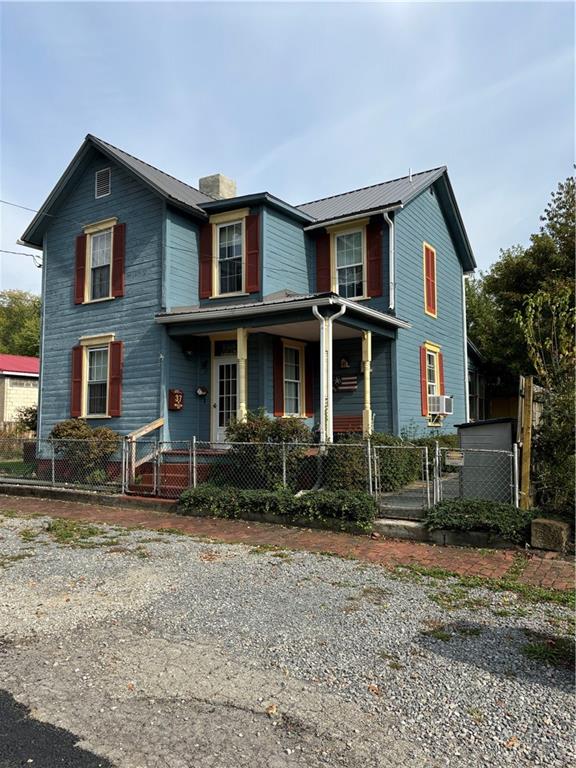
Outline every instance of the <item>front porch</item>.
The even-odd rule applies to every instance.
[[[232,419],[243,421],[248,411],[264,410],[268,415],[277,417],[294,416],[300,418],[315,431],[320,442],[332,442],[339,432],[353,432],[368,435],[374,430],[392,432],[395,428],[393,384],[394,377],[392,348],[398,327],[407,327],[402,321],[329,294],[290,298],[273,301],[164,314],[156,319],[167,327],[169,353],[167,361],[167,391],[164,440],[189,440],[193,436],[200,440],[221,443],[226,441],[226,428]],[[178,403],[174,399],[174,392],[179,393]]]

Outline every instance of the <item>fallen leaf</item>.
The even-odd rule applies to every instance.
[[[130,681],[127,685],[128,690],[132,691],[135,690],[135,685],[131,682]]]
[[[273,703],[266,708],[266,713],[271,717],[276,714],[277,714],[278,710],[278,708],[277,704]]]
[[[515,748],[519,745],[519,740],[516,736],[512,736],[507,742],[506,740],[505,746],[506,748],[511,749]]]
[[[381,693],[380,688],[378,685],[374,684],[370,684],[369,686],[368,684],[368,691],[375,695],[379,696]]]

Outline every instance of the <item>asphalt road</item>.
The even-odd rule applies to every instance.
[[[0,768],[68,768],[112,768],[112,764],[105,759],[76,746],[79,739],[72,733],[66,730],[30,717],[30,711],[24,706],[20,704],[6,691],[0,690]]]

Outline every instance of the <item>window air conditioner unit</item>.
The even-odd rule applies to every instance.
[[[428,410],[431,415],[453,415],[453,396],[439,395],[437,396],[429,396],[429,406]]]

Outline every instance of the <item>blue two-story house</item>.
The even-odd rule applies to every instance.
[[[297,416],[317,428],[325,441],[342,431],[400,433],[404,428],[450,430],[468,418],[464,275],[475,269],[474,259],[445,166],[294,207],[266,192],[237,196],[234,183],[219,174],[201,179],[198,190],[89,134],[21,240],[43,251],[43,307],[40,386],[39,435],[46,438],[56,423],[70,417],[84,418],[93,426],[105,424],[123,435],[141,434],[154,425],[162,440],[224,440],[229,419],[243,419],[248,411],[263,408],[274,417]]]

